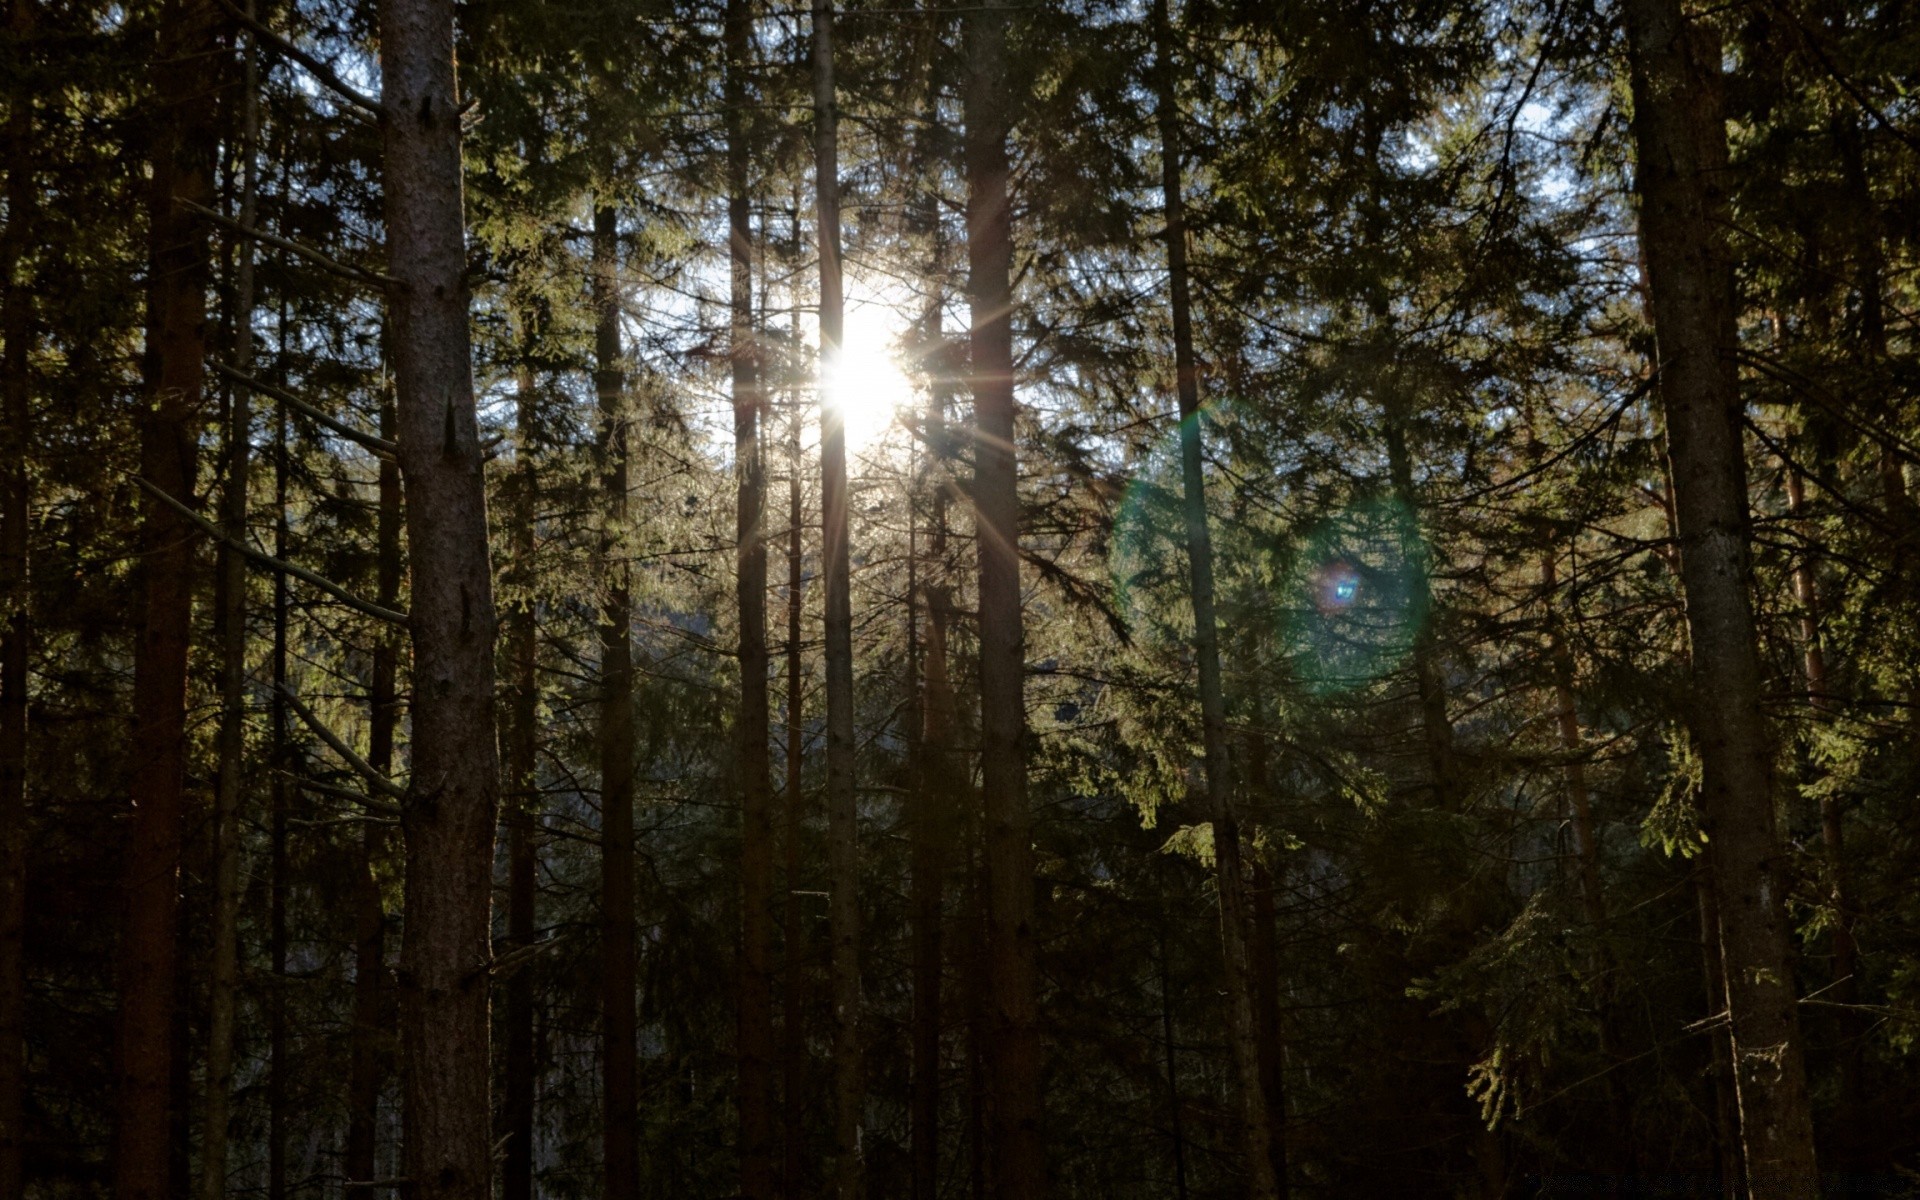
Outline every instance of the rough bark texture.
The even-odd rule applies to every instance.
[[[1736,348],[1736,295],[1724,238],[1727,147],[1718,91],[1720,48],[1706,27],[1688,22],[1677,0],[1630,0],[1624,5],[1635,111],[1641,239],[1648,271],[1692,653],[1693,727],[1703,765],[1703,820],[1724,956],[1741,1129],[1750,1189],[1766,1197],[1812,1197],[1817,1191],[1809,1102],[1804,1073],[1770,771],[1772,748],[1761,706],[1762,682],[1749,589],[1749,519]]]
[[[119,1086],[114,1158],[114,1191],[125,1200],[157,1200],[168,1193],[172,1123],[169,1096],[178,948],[179,877],[184,809],[185,715],[196,531],[190,522],[157,497],[143,498],[140,530],[141,598],[134,652],[133,723],[130,751],[132,827],[125,872],[125,913],[120,951]],[[141,472],[148,484],[184,504],[193,504],[197,439],[202,417],[210,265],[206,228],[177,202],[210,202],[214,143],[214,93],[204,64],[218,52],[218,23],[210,2],[175,0],[162,8],[153,72],[155,99],[148,217],[150,246],[143,408],[139,418]]]
[[[974,493],[978,550],[981,732],[986,893],[991,1167],[996,1200],[1023,1200],[1046,1193],[1046,1173],[1040,1089],[1031,820],[1026,792],[1026,728],[1024,704],[1024,645],[1018,544],[1020,519],[1016,457],[1012,330],[1010,173],[1011,87],[1006,48],[1006,13],[983,7],[965,15],[967,70],[963,93],[965,175],[967,188],[971,373],[976,435]]]
[[[859,867],[855,765],[852,635],[845,425],[840,403],[823,388],[821,461],[825,595],[825,654],[827,709],[827,802],[830,883],[829,915],[835,1040],[835,1189],[839,1200],[852,1200],[860,1194],[863,1174],[862,1117],[864,1074],[861,1037]],[[834,77],[833,14],[830,0],[814,0],[812,52],[815,130],[816,207],[821,277],[819,319],[822,380],[831,380],[843,336],[843,309],[836,100]]]
[[[26,455],[31,442],[31,387],[28,350],[34,332],[31,289],[19,278],[21,260],[29,245],[35,200],[32,91],[23,71],[12,89],[6,134],[7,224],[0,238],[0,339],[5,339],[0,370],[0,523],[0,1199],[22,1195],[26,1012],[24,941],[27,883],[27,807],[28,649],[32,635],[29,602],[29,530],[31,487]],[[34,0],[13,0],[9,13],[9,35],[23,48],[33,32]]]
[[[1175,102],[1171,27],[1166,0],[1156,0],[1154,10],[1158,123],[1161,142],[1162,186],[1174,346],[1190,600],[1195,621],[1194,646],[1202,720],[1202,759],[1208,818],[1212,822],[1216,881],[1221,923],[1227,1040],[1236,1072],[1248,1196],[1263,1200],[1277,1196],[1271,1136],[1259,1050],[1249,949],[1250,903],[1233,792],[1215,606],[1212,545],[1206,506],[1197,372],[1192,337],[1190,289],[1182,191],[1179,125]]]
[[[596,208],[593,247],[593,298],[596,315],[596,388],[601,431],[602,485],[607,533],[602,541],[604,588],[601,623],[601,704],[598,748],[601,774],[603,955],[602,996],[603,1044],[603,1196],[608,1200],[629,1200],[639,1194],[636,995],[637,983],[634,805],[633,685],[630,578],[623,546],[629,482],[619,301],[617,213],[605,205]]]
[[[364,827],[355,902],[355,973],[350,1047],[348,1131],[344,1167],[347,1180],[364,1183],[376,1178],[378,1106],[388,1068],[386,932],[387,918],[376,871],[387,855],[390,839],[387,827],[371,822]],[[375,645],[371,670],[368,763],[384,775],[391,775],[398,715],[398,630],[383,630]],[[378,604],[391,609],[399,608],[402,567],[401,525],[403,520],[399,464],[384,459],[379,470],[376,539],[376,587]],[[391,394],[382,399],[380,435],[391,439],[396,433],[397,416]],[[372,1200],[378,1191],[370,1186],[346,1188],[348,1200]]]
[[[405,1164],[414,1200],[486,1200],[490,1193],[489,998],[492,863],[500,784],[493,696],[495,622],[482,461],[472,381],[452,0],[385,0],[380,9],[381,66],[385,89],[384,166],[393,358],[411,576],[413,743],[411,788],[402,810],[407,862],[401,968]]]
[[[247,565],[243,555],[223,546],[220,556],[221,707],[214,830],[214,892],[208,978],[208,1020],[205,1097],[202,1119],[200,1192],[204,1200],[222,1200],[226,1187],[238,970],[237,920],[241,901],[239,816],[244,792],[246,715]],[[252,426],[251,390],[233,385],[226,438],[227,476],[223,498],[222,527],[228,540],[244,541],[247,523]],[[244,227],[255,225],[258,172],[257,67],[253,42],[247,42],[238,100],[241,111],[241,193],[236,216]],[[254,249],[251,238],[237,238],[233,276],[233,367],[250,375],[253,355]]]
[[[767,476],[761,438],[764,405],[755,337],[753,303],[753,241],[749,192],[751,160],[746,111],[752,15],[747,0],[729,0],[726,15],[731,324],[730,337],[737,487],[737,580],[741,687],[738,723],[742,827],[741,855],[742,935],[737,1020],[739,1151],[741,1191],[746,1200],[767,1200],[774,1194],[773,1093],[774,1041],[772,992],[773,846],[771,811],[769,664],[766,623],[767,555],[764,533]]]

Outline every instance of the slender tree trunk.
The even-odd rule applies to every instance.
[[[284,1200],[286,1187],[287,1081],[285,982],[287,962],[287,910],[289,875],[287,836],[289,773],[298,761],[290,746],[285,691],[288,687],[290,599],[289,583],[284,573],[276,573],[273,583],[271,670],[274,700],[271,712],[271,760],[275,766],[269,796],[268,1002],[267,1123],[268,1171],[268,1200]],[[289,551],[289,429],[284,404],[276,404],[274,557],[287,562]],[[280,348],[284,360],[285,340],[283,333]]]
[[[733,447],[739,490],[736,532],[740,611],[740,1003],[737,1047],[740,1059],[740,1191],[749,1200],[763,1200],[773,1195],[773,779],[768,755],[767,628],[766,458],[759,442],[764,404],[753,324],[753,219],[749,195],[752,154],[746,131],[747,76],[752,28],[748,0],[727,0],[727,212],[733,292],[733,324],[728,339],[733,368]]]
[[[806,1097],[806,1054],[804,1003],[808,950],[797,893],[801,879],[801,841],[804,816],[803,767],[804,763],[802,623],[803,609],[803,506],[800,402],[797,389],[791,397],[787,430],[788,482],[785,755],[783,848],[785,888],[782,894],[782,931],[783,963],[781,1029],[783,1195],[791,1200],[803,1195]]]
[[[1563,776],[1584,914],[1595,936],[1603,932],[1606,924],[1605,902],[1600,879],[1597,835],[1585,767],[1585,746],[1578,715],[1573,655],[1557,613],[1554,597],[1558,584],[1554,554],[1550,550],[1542,556],[1542,581],[1548,600],[1549,653],[1554,682],[1554,709],[1561,749],[1569,756]]]
[[[913,1008],[910,1125],[911,1184],[913,1200],[934,1200],[938,1184],[942,999],[942,923],[947,852],[954,804],[953,782],[960,767],[953,749],[958,716],[950,676],[948,637],[952,621],[951,588],[946,578],[948,481],[951,465],[947,450],[946,415],[950,387],[944,374],[936,369],[929,395],[924,438],[930,454],[931,504],[926,592],[927,625],[917,739],[918,760],[912,798],[915,806],[910,829]],[[941,299],[930,309],[929,334],[937,354],[942,341]]]
[[[1810,1110],[1804,1070],[1772,793],[1771,744],[1761,704],[1762,680],[1749,590],[1749,519],[1736,348],[1736,294],[1723,236],[1727,158],[1719,98],[1720,49],[1707,27],[1687,21],[1678,0],[1628,0],[1625,7],[1635,111],[1641,237],[1647,262],[1680,540],[1682,578],[1692,643],[1693,722],[1704,768],[1703,826],[1719,914],[1733,1036],[1738,1099],[1750,1186],[1781,1198],[1812,1197],[1817,1190]]]
[[[413,782],[402,814],[407,856],[401,968],[406,1168],[414,1200],[487,1200],[491,1183],[489,997],[492,867],[500,783],[493,690],[495,626],[483,467],[472,379],[452,0],[383,0],[380,32],[381,67],[385,88],[384,167],[395,374],[411,580]]]
[[[1744,1194],[1742,1162],[1733,1060],[1731,1028],[1723,1023],[1711,1029],[1709,1066],[1713,1104],[1716,1161],[1724,1200],[1737,1200]],[[1703,979],[1709,1017],[1724,1017],[1727,1010],[1727,991],[1720,946],[1720,920],[1710,879],[1703,865],[1692,873],[1699,919]]]
[[[504,748],[508,863],[507,942],[517,951],[533,945],[536,922],[538,851],[536,844],[540,798],[536,774],[538,684],[534,554],[537,490],[538,396],[530,362],[523,359],[516,378],[518,440],[512,500],[509,573],[516,590],[504,620],[509,694]],[[506,985],[504,1032],[506,1040],[501,1103],[501,1200],[531,1200],[533,1193],[533,1144],[535,1099],[534,996],[533,977],[524,967],[511,973]],[[530,359],[537,334],[530,314],[522,332],[523,352]]]
[[[27,883],[28,650],[32,636],[29,567],[31,485],[27,459],[32,436],[29,348],[33,335],[33,298],[30,288],[18,282],[20,261],[29,246],[36,199],[33,159],[33,92],[23,70],[11,90],[6,136],[8,220],[0,239],[0,338],[4,339],[4,361],[0,363],[0,419],[4,424],[4,443],[0,445],[0,755],[0,1196],[10,1200],[23,1194],[26,1003],[24,942]],[[24,53],[34,29],[34,0],[12,0],[8,33]]]
[[[374,1200],[376,1189],[364,1185],[376,1177],[379,1103],[387,1071],[386,914],[377,872],[388,851],[390,838],[386,826],[370,822],[363,829],[355,924],[355,973],[352,1028],[350,1034],[349,1120],[344,1168],[347,1179],[364,1184],[347,1188],[348,1200]],[[370,686],[368,764],[386,776],[392,772],[398,712],[397,670],[399,651],[397,630],[381,630],[374,647]],[[392,610],[399,607],[402,570],[401,524],[403,520],[399,465],[388,458],[379,467],[376,539],[376,602]],[[380,422],[381,436],[391,439],[396,435],[397,415],[390,389],[383,389]]]
[[[1158,932],[1159,936],[1158,956],[1161,1026],[1169,1108],[1169,1129],[1172,1142],[1175,1180],[1175,1195],[1181,1200],[1186,1200],[1188,1193],[1186,1154],[1186,1142],[1183,1125],[1183,1104],[1177,1065],[1174,1014],[1174,1000],[1171,989],[1170,942],[1168,935],[1168,904],[1163,900]]]
[[[593,299],[596,315],[596,385],[602,456],[604,594],[600,627],[601,681],[599,741],[602,819],[603,994],[603,1196],[608,1200],[632,1200],[639,1192],[636,993],[637,987],[633,670],[631,644],[631,590],[625,538],[629,474],[618,280],[618,228],[616,210],[604,205],[596,207],[593,244]]]
[[[854,695],[845,422],[840,398],[829,395],[824,383],[832,378],[844,334],[832,0],[814,0],[812,53],[815,129],[816,207],[821,268],[820,307],[822,505],[825,589],[825,652],[827,707],[827,802],[830,874],[829,915],[834,1014],[836,1195],[841,1200],[856,1200],[863,1187],[862,1107],[865,1100],[861,1034],[860,913],[858,902],[859,854],[855,784]]]
[[[967,184],[971,374],[976,432],[974,494],[979,565],[980,655],[989,1011],[988,1070],[991,1090],[992,1166],[995,1200],[1027,1200],[1047,1191],[1041,1098],[1031,820],[1026,793],[1026,732],[1013,365],[1009,140],[1012,108],[1004,10],[983,7],[965,14],[967,73],[963,91],[965,173]]]
[[[239,820],[245,781],[247,606],[247,563],[242,555],[225,546],[220,552],[221,720],[218,736],[218,769],[214,832],[214,891],[208,988],[208,1042],[201,1147],[201,1195],[204,1200],[221,1200],[226,1190],[238,968],[238,916],[241,899],[241,826]],[[246,539],[252,427],[251,391],[234,385],[227,432],[227,475],[221,524],[227,538],[237,542]],[[248,37],[240,83],[242,184],[237,216],[243,227],[256,225],[258,166],[257,64],[254,42]],[[233,285],[233,366],[243,373],[253,372],[254,247],[251,238],[237,237]]]
[[[183,833],[187,679],[197,535],[191,522],[151,494],[142,503],[140,532],[141,604],[135,644],[130,747],[132,830],[125,866],[125,907],[120,948],[119,1087],[114,1160],[115,1194],[125,1200],[157,1200],[168,1193],[171,1129],[169,1094],[178,955],[179,873]],[[216,115],[204,71],[217,57],[219,24],[210,0],[173,0],[162,8],[153,72],[155,103],[148,219],[150,243],[143,410],[140,416],[141,472],[148,484],[181,504],[193,504],[207,339],[206,298],[210,272],[207,231],[178,201],[206,204],[211,200]]]
[[[1205,498],[1197,370],[1193,350],[1178,118],[1175,106],[1171,24],[1166,0],[1155,0],[1154,17],[1157,52],[1158,125],[1161,139],[1162,183],[1175,354],[1185,521],[1202,719],[1202,761],[1213,840],[1221,923],[1227,1038],[1236,1070],[1248,1195],[1259,1200],[1275,1197],[1278,1191],[1271,1155],[1271,1132],[1261,1071],[1248,943],[1251,921],[1229,755],[1215,607],[1212,547]]]

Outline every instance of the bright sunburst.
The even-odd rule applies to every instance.
[[[897,353],[897,342],[909,324],[899,307],[875,297],[855,295],[849,295],[845,313],[843,345],[837,363],[827,367],[826,401],[843,414],[850,451],[860,451],[883,439],[901,409],[913,403],[915,385],[901,368]]]

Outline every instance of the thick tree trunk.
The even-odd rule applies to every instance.
[[[538,682],[534,552],[537,488],[538,394],[530,363],[523,360],[516,378],[518,433],[513,488],[508,572],[515,585],[512,605],[504,619],[509,694],[506,717],[504,754],[508,852],[507,943],[517,951],[532,946],[536,927],[539,792],[536,775]],[[533,977],[524,967],[511,973],[506,985],[504,1024],[505,1042],[501,1105],[501,1200],[531,1200],[533,1193],[533,1150],[535,1070]],[[530,358],[537,334],[528,315],[522,332],[523,354]]]
[[[595,210],[593,246],[593,299],[596,316],[596,388],[600,425],[604,518],[608,532],[602,539],[604,593],[600,628],[601,680],[599,740],[602,822],[603,1195],[606,1200],[631,1200],[639,1194],[636,992],[637,984],[634,800],[634,732],[630,578],[624,542],[629,476],[618,282],[618,231],[616,210],[603,205]]]
[[[772,996],[773,842],[771,815],[769,660],[766,631],[767,554],[764,534],[766,491],[765,458],[760,440],[764,406],[753,321],[753,236],[749,196],[751,157],[746,118],[751,22],[748,0],[730,0],[726,10],[729,216],[731,281],[730,345],[737,484],[737,575],[741,692],[737,730],[742,812],[742,930],[737,1038],[741,1191],[746,1200],[767,1200],[774,1194],[773,1095],[774,1037]]]
[[[32,635],[29,578],[30,479],[26,460],[31,441],[31,389],[28,352],[33,333],[33,298],[29,288],[18,283],[19,264],[30,243],[36,196],[33,159],[33,92],[23,70],[13,85],[6,131],[7,225],[0,237],[0,338],[5,340],[0,368],[0,524],[0,706],[0,1198],[22,1196],[26,1010],[24,941],[27,882],[27,820],[28,649]],[[26,48],[34,26],[34,0],[12,0],[8,29],[16,47]]]
[[[1025,1200],[1047,1191],[1042,1121],[1031,820],[1026,793],[1026,728],[1024,704],[1024,646],[1018,541],[1020,521],[1015,439],[1016,405],[1013,376],[1009,138],[1012,118],[1012,83],[1007,61],[1005,10],[982,7],[965,15],[967,69],[963,92],[965,178],[967,182],[971,377],[975,416],[975,501],[979,570],[979,634],[989,1010],[988,1062],[993,1179],[995,1200]]]
[[[843,338],[843,308],[832,0],[814,0],[812,55],[815,128],[816,206],[820,263],[821,460],[825,593],[825,653],[827,708],[827,802],[830,877],[829,915],[834,1017],[836,1194],[840,1200],[853,1200],[861,1194],[863,1174],[862,1113],[864,1090],[861,1032],[859,857],[855,779],[854,709],[845,421],[840,399],[828,393]]]
[[[1244,1164],[1251,1198],[1270,1200],[1278,1191],[1271,1155],[1271,1134],[1261,1069],[1248,942],[1251,921],[1240,835],[1233,795],[1215,607],[1212,546],[1206,506],[1197,370],[1193,349],[1178,119],[1175,107],[1171,25],[1166,0],[1155,0],[1156,75],[1164,210],[1175,355],[1186,541],[1202,723],[1202,763],[1213,842],[1222,936],[1226,1032],[1237,1076]]]
[[[220,555],[221,708],[214,830],[214,892],[209,960],[207,1057],[201,1145],[201,1195],[204,1200],[221,1200],[226,1190],[238,968],[238,915],[241,901],[239,816],[244,792],[246,716],[247,564],[242,554],[223,546]],[[252,426],[251,391],[235,384],[226,434],[227,477],[223,499],[222,527],[227,539],[241,543],[246,537]],[[241,134],[241,194],[236,217],[245,228],[256,225],[258,166],[257,68],[254,42],[248,39],[240,84]],[[254,248],[251,238],[238,237],[233,278],[233,366],[251,375],[253,354]]]
[[[380,42],[385,108],[383,133],[393,355],[412,585],[412,784],[402,813],[407,855],[401,970],[406,1169],[414,1200],[486,1200],[491,1190],[489,997],[492,867],[500,782],[493,695],[495,624],[483,468],[472,377],[452,0],[383,0]]]
[[[1692,644],[1693,725],[1704,769],[1703,825],[1719,913],[1732,1027],[1742,1136],[1751,1188],[1779,1198],[1812,1197],[1817,1190],[1810,1112],[1803,1062],[1770,770],[1772,748],[1761,704],[1762,676],[1749,591],[1749,520],[1736,349],[1736,294],[1724,237],[1727,148],[1719,97],[1720,48],[1707,27],[1688,22],[1677,0],[1630,0],[1625,6],[1634,101],[1641,239],[1647,263],[1680,541],[1682,579]]]
[[[370,822],[364,827],[355,904],[355,974],[350,1044],[348,1133],[344,1167],[347,1180],[364,1183],[376,1179],[379,1101],[387,1071],[386,915],[377,874],[379,865],[386,857],[390,840],[386,826]],[[392,772],[398,713],[397,673],[399,650],[397,630],[382,630],[374,648],[370,685],[368,764],[385,776]],[[376,539],[376,602],[390,609],[399,608],[402,570],[400,473],[398,463],[388,458],[379,464]],[[380,435],[390,439],[396,435],[397,416],[391,394],[382,397]],[[378,1193],[372,1186],[348,1187],[348,1200],[372,1200]]]
[[[194,526],[170,505],[151,495],[143,499],[140,531],[141,605],[134,649],[131,768],[132,831],[125,866],[125,906],[120,949],[119,1088],[114,1160],[115,1194],[125,1200],[157,1200],[168,1193],[171,1130],[169,1094],[178,955],[179,870],[183,834],[187,675],[197,536]],[[162,10],[153,70],[156,107],[148,213],[150,248],[143,410],[140,416],[141,473],[149,485],[182,504],[192,505],[203,400],[207,289],[210,271],[206,229],[179,201],[206,204],[211,199],[214,146],[214,90],[206,85],[206,65],[218,56],[218,22],[210,0],[174,0]]]

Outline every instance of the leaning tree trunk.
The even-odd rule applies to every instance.
[[[599,631],[601,655],[599,754],[602,818],[603,1196],[607,1200],[631,1200],[639,1194],[636,991],[637,987],[633,671],[631,641],[631,589],[624,542],[629,481],[618,279],[618,227],[616,210],[602,204],[594,212],[592,297],[596,315],[595,384],[599,412],[604,532],[601,541],[605,590]]]
[[[1736,293],[1725,239],[1727,146],[1719,99],[1720,47],[1710,30],[1685,18],[1678,0],[1629,0],[1625,7],[1635,117],[1641,238],[1647,266],[1678,523],[1682,580],[1692,645],[1693,727],[1703,762],[1703,825],[1719,920],[1732,1031],[1738,1104],[1750,1186],[1777,1198],[1813,1197],[1818,1188],[1793,978],[1792,952],[1774,816],[1770,740],[1760,700],[1763,683],[1749,589],[1749,516],[1737,365]]]
[[[486,1200],[490,1193],[489,998],[492,865],[499,787],[493,680],[495,628],[482,455],[473,390],[462,195],[461,114],[455,79],[453,0],[385,0],[381,8],[381,66],[384,82],[383,161],[391,286],[392,342],[411,578],[413,772],[402,823],[406,846],[405,912],[401,965],[405,1170],[414,1200]]]
[[[141,605],[134,649],[133,726],[129,755],[133,825],[126,861],[124,922],[120,949],[119,1088],[114,1157],[114,1192],[125,1200],[155,1200],[168,1194],[172,1123],[169,1090],[178,958],[179,869],[183,833],[187,682],[196,527],[169,502],[149,493],[143,500],[140,531]],[[156,99],[148,212],[150,247],[143,409],[139,418],[141,472],[147,485],[177,504],[192,504],[202,412],[210,264],[206,228],[179,203],[205,204],[211,197],[215,133],[214,91],[205,85],[204,72],[219,54],[219,24],[210,0],[176,0],[163,7],[153,70]]]
[[[1020,518],[1015,447],[1015,399],[1013,379],[1010,180],[1011,82],[1006,56],[1005,10],[981,7],[966,14],[967,68],[963,92],[964,150],[967,198],[971,368],[976,433],[974,491],[978,554],[980,694],[990,1041],[987,1052],[994,1194],[998,1200],[1025,1200],[1046,1192],[1040,1082],[1031,818],[1026,793],[1026,732],[1024,702],[1024,651],[1018,541]]]
[[[223,1200],[226,1189],[238,972],[238,917],[241,900],[239,815],[243,796],[246,721],[247,563],[232,545],[220,548],[221,707],[214,830],[214,891],[208,987],[207,1059],[201,1147],[201,1195],[204,1200]],[[222,528],[226,538],[237,545],[246,539],[252,424],[251,391],[238,383],[232,387],[227,437],[227,476],[223,498]],[[255,227],[258,174],[258,76],[254,42],[248,38],[240,86],[241,130],[241,194],[237,216],[243,227]],[[251,375],[253,354],[254,248],[251,237],[239,236],[233,275],[233,367]]]
[[[1171,52],[1172,30],[1165,0],[1155,0],[1154,19],[1158,61],[1156,75],[1164,210],[1174,342],[1184,509],[1202,720],[1202,762],[1213,842],[1222,939],[1226,1032],[1237,1078],[1247,1193],[1256,1200],[1275,1198],[1278,1190],[1271,1153],[1272,1136],[1261,1069],[1249,949],[1250,905],[1232,785],[1218,639],[1210,530],[1205,501],[1197,370],[1194,356],[1178,124]]]
[[[730,346],[737,483],[737,536],[738,648],[741,688],[737,729],[742,811],[742,937],[737,1020],[739,1151],[741,1190],[746,1200],[766,1200],[774,1194],[773,1100],[772,897],[773,849],[770,759],[769,660],[766,624],[767,554],[764,532],[766,489],[765,458],[761,443],[764,404],[753,324],[753,248],[749,189],[751,160],[745,108],[752,19],[747,0],[729,0],[726,11],[727,68],[726,73],[731,305]]]
[[[33,321],[32,294],[18,279],[18,265],[28,246],[35,202],[32,131],[33,93],[25,71],[20,71],[12,90],[6,134],[8,223],[0,239],[0,336],[5,342],[0,369],[0,535],[0,695],[0,1198],[22,1195],[26,1009],[24,948],[27,828],[26,782],[28,717],[27,667],[30,638],[29,545],[30,480],[26,464],[31,438],[31,394],[28,353]],[[8,31],[23,51],[33,30],[34,0],[12,0]]]
[[[832,0],[814,0],[812,52],[817,221],[820,264],[821,471],[825,589],[825,658],[827,705],[827,803],[830,879],[829,915],[834,1026],[836,1195],[842,1200],[853,1200],[860,1194],[864,1167],[861,1112],[865,1083],[861,1043],[858,878],[859,856],[856,801],[849,531],[844,410],[839,399],[826,394],[844,336]]]

